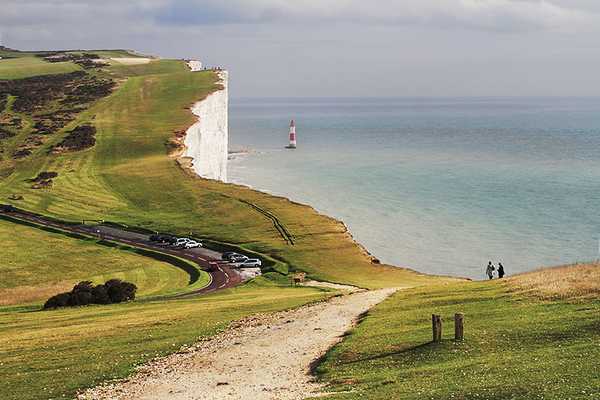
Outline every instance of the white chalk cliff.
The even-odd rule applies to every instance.
[[[190,60],[186,62],[191,71],[193,72],[202,70],[202,62],[197,60]]]
[[[204,178],[227,182],[228,134],[228,75],[226,71],[219,71],[219,75],[223,89],[212,93],[205,99],[196,103],[192,108],[192,112],[198,117],[198,121],[187,130],[184,142],[185,148],[183,156],[192,158],[192,167],[196,174]]]

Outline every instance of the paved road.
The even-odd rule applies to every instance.
[[[17,209],[9,209],[0,206],[0,213],[17,219],[33,222],[40,225],[57,228],[66,231],[83,234],[146,249],[155,250],[189,260],[203,267],[208,271],[212,278],[211,282],[207,287],[175,297],[185,297],[208,293],[236,286],[242,281],[238,273],[221,261],[221,253],[206,248],[184,249],[174,248],[149,241],[148,235],[129,231],[111,226],[101,225],[74,225],[50,219],[40,215]]]

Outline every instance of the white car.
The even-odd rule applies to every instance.
[[[192,240],[188,238],[177,238],[175,242],[173,244],[174,247],[180,247],[184,246],[184,245]]]
[[[259,267],[263,264],[262,263],[260,259],[248,259],[246,260],[240,264],[240,267],[249,267],[247,268],[255,267]]]
[[[202,247],[202,244],[198,242],[192,240],[187,242],[184,245],[183,244],[184,248],[188,249]]]

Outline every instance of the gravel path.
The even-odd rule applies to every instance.
[[[309,373],[310,364],[326,352],[351,327],[358,316],[393,293],[393,288],[373,291],[359,291],[319,303],[280,313],[249,318],[235,324],[225,332],[206,341],[200,342],[191,348],[144,366],[129,380],[92,389],[80,395],[80,399],[256,399],[301,399],[318,394],[321,386],[313,381]]]

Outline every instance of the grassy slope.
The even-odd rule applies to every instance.
[[[94,306],[49,312],[32,312],[28,309],[10,308],[0,310],[0,374],[2,381],[0,388],[0,398],[7,400],[47,399],[73,395],[78,388],[92,386],[107,379],[126,376],[132,369],[133,365],[176,350],[184,344],[191,344],[198,338],[213,334],[224,327],[230,322],[255,312],[266,312],[288,308],[324,298],[328,293],[308,288],[285,288],[254,285],[194,299],[163,302],[136,302],[122,305],[104,306]]]
[[[187,107],[215,89],[216,75],[210,72],[190,73],[182,62],[163,60],[144,65],[111,67],[109,73],[121,82],[120,89],[109,98],[102,100],[66,128],[90,121],[98,128],[97,145],[92,150],[49,157],[44,146],[26,160],[16,162],[14,171],[0,182],[0,195],[4,202],[11,193],[24,195],[24,200],[14,202],[20,207],[70,219],[111,219],[170,231],[195,232],[267,252],[294,265],[312,271],[317,276],[372,286],[421,282],[427,279],[413,273],[371,266],[369,260],[349,238],[340,225],[303,206],[299,206],[242,188],[237,188],[193,178],[184,173],[166,154],[165,143],[176,130],[184,129],[195,121]],[[12,307],[3,309],[0,315],[1,374],[8,377],[0,392],[2,398],[44,398],[72,393],[77,388],[94,384],[109,377],[126,375],[133,365],[156,354],[164,354],[199,337],[210,334],[232,320],[257,312],[285,309],[328,296],[326,292],[305,288],[285,288],[272,281],[259,278],[259,283],[216,295],[186,301],[141,303],[48,312],[30,312],[28,308]],[[293,248],[281,240],[271,221],[238,198],[254,202],[277,214],[297,237],[299,245]],[[45,169],[59,172],[52,189],[32,190],[25,181]],[[347,272],[327,273],[338,262]],[[64,133],[50,138],[46,147],[60,140]]]
[[[54,294],[68,290],[77,282],[84,280],[90,280],[96,283],[102,283],[111,278],[123,279],[135,283],[138,287],[138,296],[162,295],[176,291],[186,290],[190,280],[189,274],[176,266],[114,247],[98,246],[95,240],[83,240],[69,237],[62,234],[44,231],[31,227],[0,220],[0,242],[2,246],[3,261],[0,265],[0,305],[17,304],[42,301]],[[198,284],[207,283],[208,275],[204,272]]]
[[[600,392],[600,365],[597,360],[600,356],[600,302],[597,295],[594,300],[583,303],[560,300],[545,300],[516,291],[505,282],[494,281],[482,283],[466,283],[415,289],[399,292],[390,299],[375,307],[351,334],[339,345],[330,351],[317,371],[321,379],[331,384],[330,391],[354,390],[347,393],[333,395],[331,399],[453,399],[596,399]],[[444,341],[440,344],[431,344],[431,313],[441,314],[445,325]],[[465,342],[456,345],[453,340],[453,316],[455,312],[465,312]]]
[[[270,254],[297,269],[308,271],[313,277],[371,287],[435,284],[440,280],[406,271],[374,265],[348,235],[342,225],[306,207],[244,188],[189,177],[166,156],[164,144],[175,130],[185,129],[195,120],[186,107],[215,89],[215,75],[209,72],[189,74],[181,61],[156,61],[147,65],[110,67],[112,76],[127,80],[113,96],[100,102],[76,122],[93,121],[99,130],[97,147],[86,152],[48,157],[42,149],[25,162],[18,162],[14,173],[0,183],[0,198],[15,193],[25,196],[18,206],[66,218],[112,219],[168,231],[194,232]],[[324,378],[340,383],[335,389],[348,389],[343,383],[357,383],[358,393],[343,394],[336,397],[397,398],[400,394],[408,398],[448,398],[450,393],[464,387],[462,398],[534,397],[542,392],[547,375],[554,380],[558,370],[575,371],[581,375],[560,389],[552,380],[548,386],[563,395],[577,397],[576,391],[599,385],[589,374],[598,368],[590,363],[599,353],[590,340],[598,340],[597,301],[583,305],[538,300],[512,293],[497,283],[458,283],[406,291],[377,307],[349,338],[331,352],[320,370]],[[231,320],[254,312],[289,307],[322,297],[322,291],[276,287],[271,281],[269,286],[253,285],[195,300],[130,304],[97,309],[64,310],[56,313],[30,313],[13,306],[0,313],[0,349],[5,352],[0,369],[13,371],[0,397],[39,398],[67,393],[111,376],[124,376],[134,362],[169,351],[200,336],[210,334]],[[429,316],[433,311],[442,313],[447,320],[455,310],[467,313],[467,342],[455,348],[449,341],[438,346],[424,345],[429,339]],[[60,173],[52,190],[32,190],[22,181],[44,170],[54,170]],[[268,218],[243,202],[250,202],[277,216],[296,238],[296,247],[285,244]],[[126,332],[103,328],[107,326],[127,327]],[[61,363],[60,369],[52,368],[53,363]]]
[[[0,60],[0,79],[19,79],[34,76],[73,72],[81,69],[81,67],[73,63],[69,62],[50,63],[43,60],[43,59],[32,56]]]
[[[129,77],[115,94],[102,101],[81,117],[79,122],[92,119],[99,131],[97,148],[81,153],[48,157],[43,149],[25,162],[18,163],[16,171],[0,185],[0,196],[6,198],[13,193],[23,195],[25,200],[14,204],[28,209],[75,220],[83,218],[112,219],[162,230],[197,233],[225,241],[244,244],[248,248],[269,254],[290,264],[293,268],[307,271],[316,278],[368,287],[409,286],[426,282],[433,278],[385,266],[375,266],[344,230],[343,225],[317,213],[310,208],[244,188],[194,178],[187,175],[166,154],[165,143],[176,130],[184,129],[195,121],[187,107],[216,89],[216,75],[211,72],[189,73],[183,62],[163,60],[144,65],[112,67],[110,73],[116,77]],[[35,176],[40,170],[52,170],[60,173],[51,191],[36,191],[28,188],[23,179]],[[281,238],[270,220],[244,202],[250,202],[276,215],[297,239],[297,246],[289,246]]]

